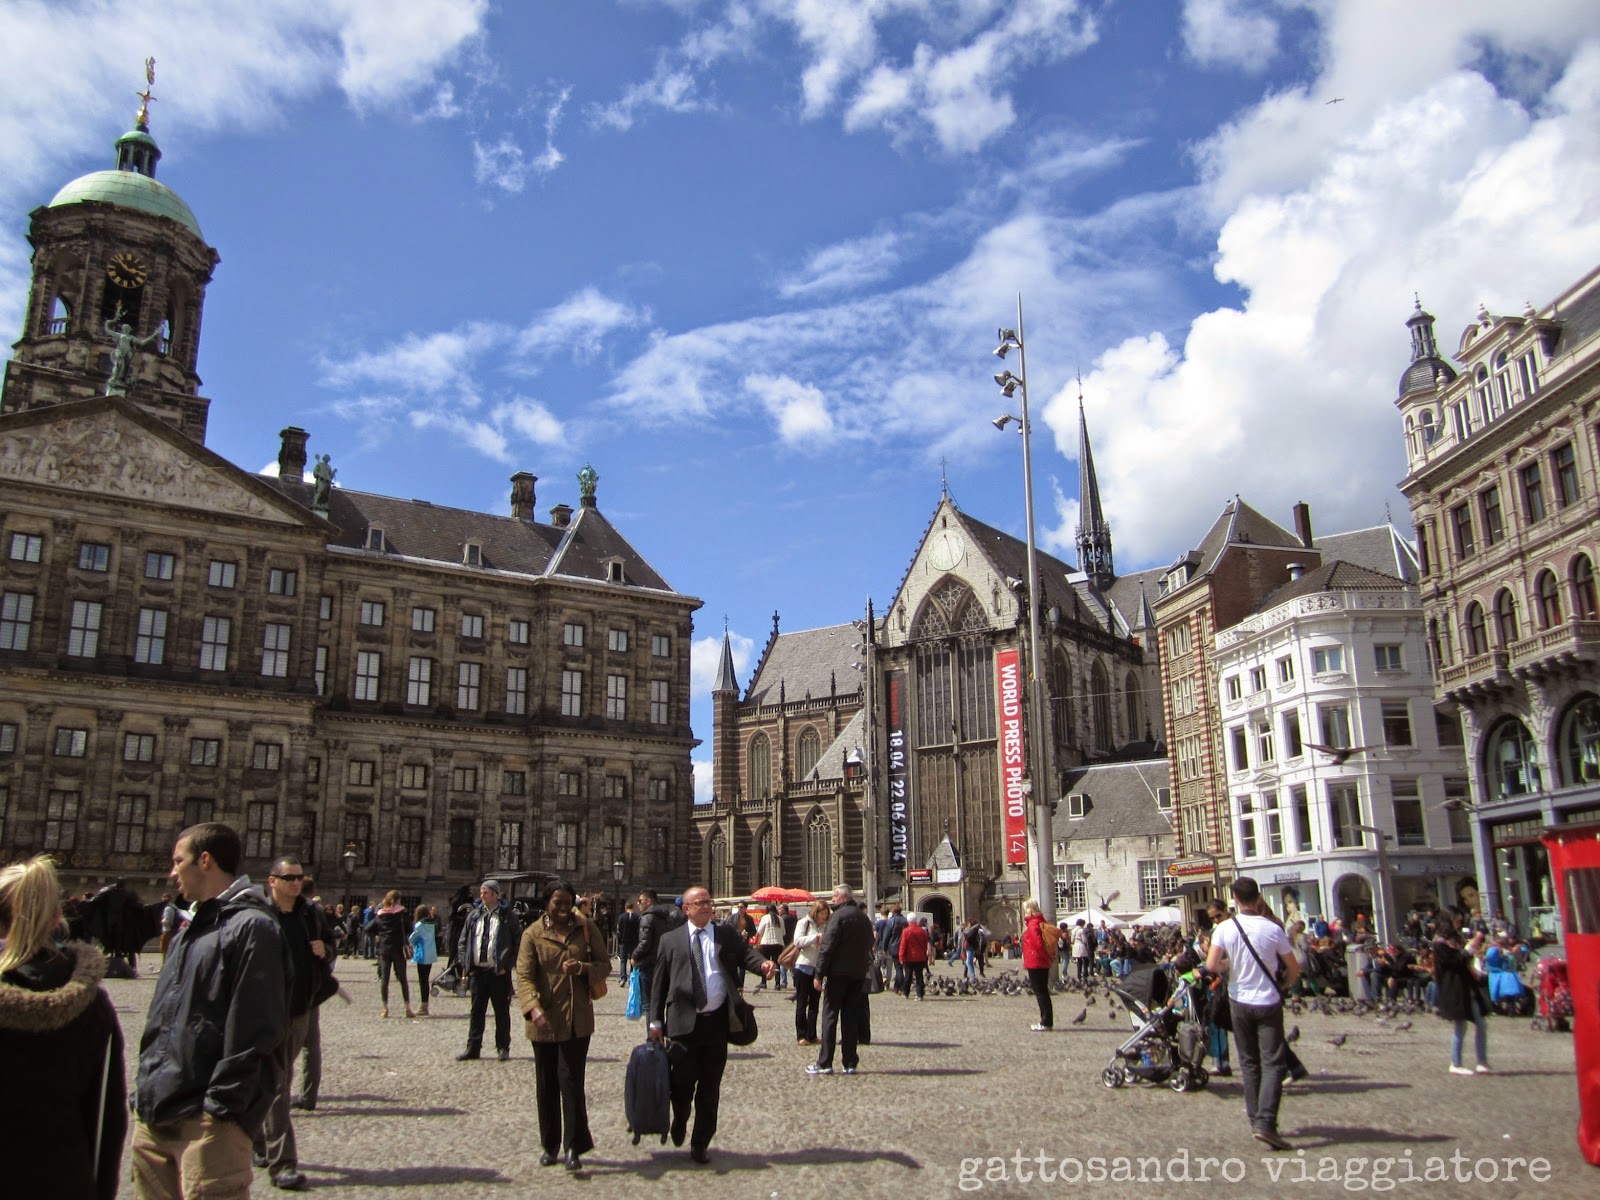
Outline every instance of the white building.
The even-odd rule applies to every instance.
[[[1336,560],[1301,575],[1269,594],[1251,616],[1215,636],[1215,652],[1236,870],[1255,877],[1280,915],[1303,912],[1352,922],[1359,914],[1384,925],[1391,939],[1412,907],[1476,902],[1465,762],[1459,723],[1436,712],[1419,591],[1400,579]]]
[[[1064,916],[1093,906],[1128,920],[1158,906],[1174,886],[1169,868],[1176,855],[1176,840],[1170,818],[1172,803],[1169,760],[1162,758],[1076,768],[1065,773],[1065,797],[1053,816],[1052,825],[1057,914]]]

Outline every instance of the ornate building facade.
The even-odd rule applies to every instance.
[[[284,429],[276,479],[244,471],[204,446],[207,407],[196,370],[203,299],[218,259],[186,204],[152,176],[159,153],[144,121],[118,142],[117,168],[77,179],[32,214],[33,287],[0,409],[0,859],[52,852],[75,889],[121,876],[161,888],[176,831],[199,820],[226,820],[245,835],[246,870],[259,873],[276,854],[300,854],[333,894],[399,889],[409,898],[439,899],[490,871],[547,870],[591,888],[675,883],[693,864],[688,668],[696,599],[673,590],[600,512],[595,472],[580,472],[578,506],[559,504],[536,520],[534,475],[513,475],[507,517],[335,487],[326,454],[307,480],[307,431]]]
[[[1497,316],[1482,308],[1463,333],[1450,363],[1439,354],[1432,317],[1418,307],[1409,321],[1413,356],[1400,381],[1397,405],[1402,415],[1410,470],[1400,486],[1411,504],[1423,565],[1422,592],[1439,699],[1458,707],[1464,729],[1471,795],[1456,802],[1470,813],[1482,911],[1528,931],[1554,928],[1552,882],[1540,835],[1546,825],[1600,822],[1600,614],[1596,598],[1595,567],[1600,541],[1600,270],[1593,270],[1540,310]]]

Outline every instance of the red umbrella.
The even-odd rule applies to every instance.
[[[786,888],[768,885],[752,893],[751,900],[764,903],[807,903],[817,899],[812,893],[804,889]]]

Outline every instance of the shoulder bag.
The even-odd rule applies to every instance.
[[[1282,988],[1278,981],[1276,971],[1269,969],[1249,939],[1241,922],[1234,918],[1234,923],[1247,949],[1257,964],[1272,984],[1281,1005],[1284,999]]]

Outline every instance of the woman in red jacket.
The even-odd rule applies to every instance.
[[[1042,930],[1045,922],[1037,899],[1029,898],[1023,904],[1025,927],[1022,939],[1022,951],[1023,965],[1039,1007],[1039,1021],[1031,1026],[1032,1031],[1041,1032],[1050,1031],[1053,1027],[1053,1007],[1049,987],[1050,970],[1055,958],[1054,946],[1047,941]]]
[[[918,1001],[924,999],[925,989],[925,977],[930,951],[930,940],[926,928],[913,918],[908,923],[901,936],[898,953],[898,960],[905,968],[905,995],[909,998],[914,987]]]

